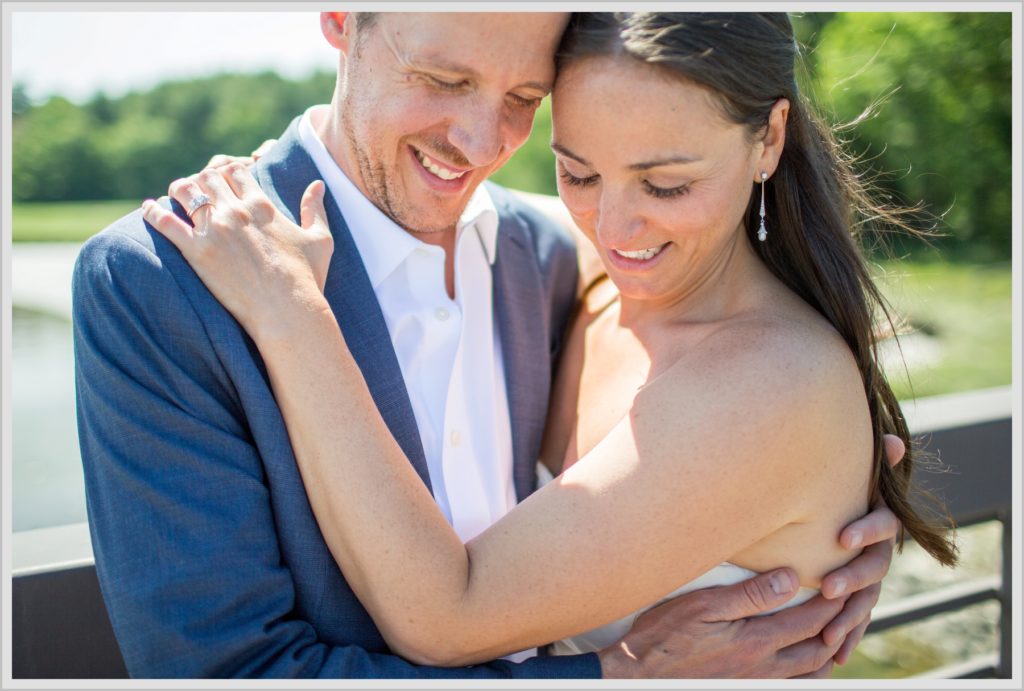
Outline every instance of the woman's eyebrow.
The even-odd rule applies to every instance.
[[[589,167],[590,165],[587,160],[570,151],[570,150],[556,142],[552,142],[550,146],[552,150]]]
[[[651,169],[657,167],[669,165],[686,164],[700,161],[701,159],[698,157],[686,155],[677,155],[646,162],[633,164],[629,166],[630,170],[642,171]]]
[[[686,164],[701,161],[701,157],[686,155],[676,155],[650,161],[632,164],[628,167],[630,170],[643,171],[662,166],[671,165]],[[552,142],[551,147],[554,151],[589,167],[590,163],[585,159],[556,142]]]

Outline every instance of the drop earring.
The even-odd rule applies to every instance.
[[[760,225],[757,234],[758,240],[761,242],[765,242],[767,238],[767,232],[765,224],[765,207],[764,184],[768,177],[766,172],[762,171],[760,175],[761,179],[761,195],[759,215],[760,215]]]

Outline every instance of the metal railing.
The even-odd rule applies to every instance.
[[[869,635],[985,601],[1000,602],[1000,640],[997,652],[929,672],[926,676],[938,678],[1011,677],[1011,647],[1012,529],[1011,524],[1012,452],[1012,401],[1009,387],[924,399],[904,407],[914,435],[923,435],[926,450],[938,455],[954,472],[934,476],[920,475],[922,483],[940,492],[961,527],[995,519],[1002,523],[1002,575],[961,583],[876,608]],[[127,674],[99,591],[86,524],[15,533],[12,596],[12,675],[15,679],[122,678]]]
[[[1010,678],[1012,670],[1012,535],[1012,393],[1008,387],[924,399],[904,407],[913,434],[922,438],[924,450],[939,457],[951,472],[941,474],[915,473],[915,480],[942,497],[960,528],[997,520],[1001,525],[1001,575],[980,577],[910,597],[876,608],[868,633],[873,634],[985,602],[998,602],[1000,607],[998,651],[936,669],[919,676],[925,678]]]

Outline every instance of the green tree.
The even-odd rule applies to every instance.
[[[111,193],[108,172],[94,137],[96,127],[86,110],[61,97],[54,97],[43,105],[32,109],[12,123],[12,190],[15,201],[30,200],[48,201],[52,200],[104,198]]]
[[[980,259],[1009,259],[1011,247],[1011,15],[1007,13],[920,13],[841,13],[820,28],[819,41],[812,54],[816,97],[840,121],[852,121],[877,101],[876,114],[861,121],[849,134],[851,148],[862,155],[874,170],[889,178],[886,184],[906,203],[924,202],[931,213],[944,216],[938,228],[950,236],[943,243],[953,256]]]
[[[20,98],[13,128],[13,196],[16,201],[74,200],[151,197],[164,194],[170,180],[198,171],[214,153],[248,154],[267,138],[279,136],[291,119],[313,104],[330,101],[335,75],[322,71],[303,81],[288,81],[270,72],[252,75],[220,75],[199,80],[165,83],[145,92],[136,92],[114,99],[100,93],[81,106],[58,96],[35,108],[29,104],[23,87],[15,95]]]

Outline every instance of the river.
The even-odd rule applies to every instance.
[[[74,366],[70,314],[71,302],[70,281],[74,260],[81,245],[75,243],[18,243],[12,246],[12,358],[11,362],[12,496],[13,531],[19,531],[86,521],[84,485],[77,439],[74,393]]]

